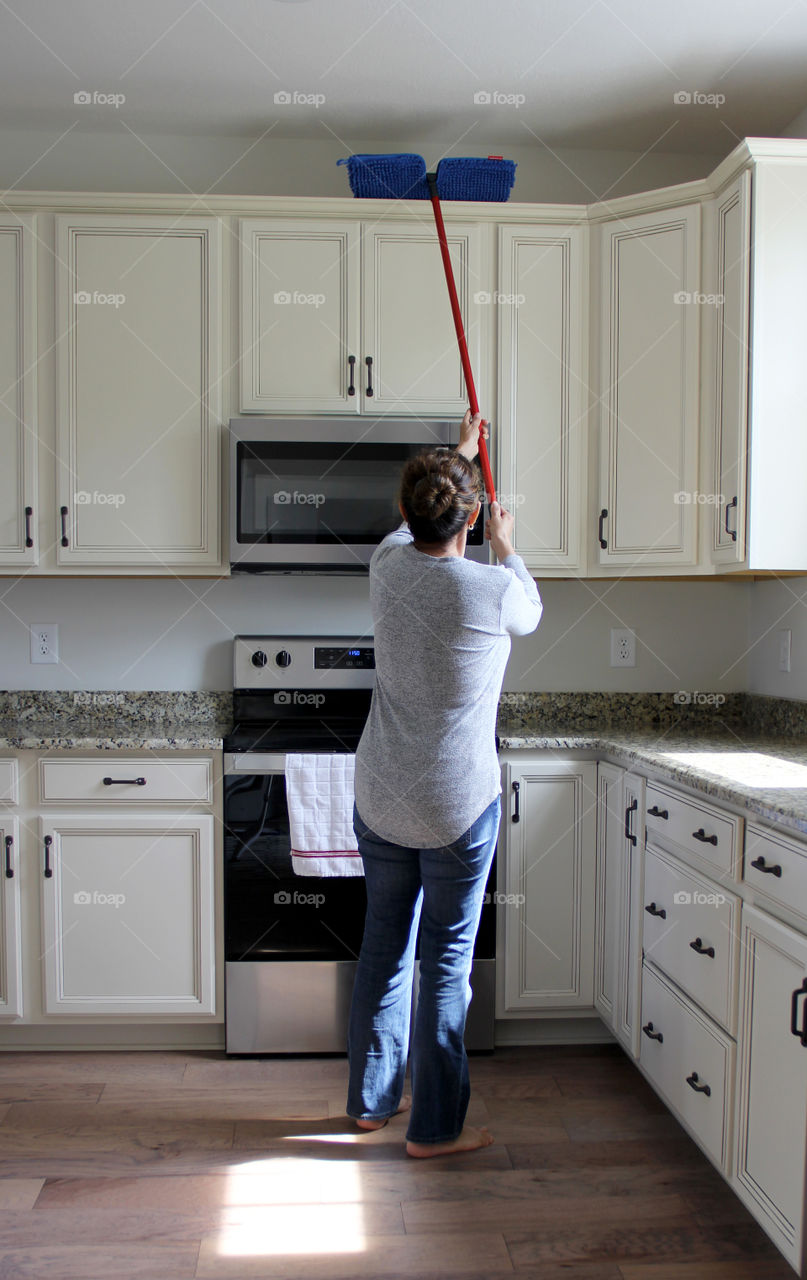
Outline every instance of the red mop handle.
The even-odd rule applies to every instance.
[[[474,415],[479,413],[479,407],[468,350],[443,218],[435,181],[430,180],[430,195],[449,295],[465,382],[471,411]],[[489,504],[497,500],[486,443],[480,429],[479,442],[479,460],[486,493]]]

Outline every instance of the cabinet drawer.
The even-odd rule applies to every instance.
[[[18,804],[18,764],[16,759],[5,759],[0,761],[0,804]]]
[[[734,1035],[736,1020],[736,991],[740,900],[709,880],[698,876],[676,860],[648,847],[645,858],[643,945],[647,958],[687,992],[712,1017]]]
[[[773,830],[750,822],[746,828],[743,880],[758,892],[807,919],[807,844]]]
[[[739,869],[740,838],[742,833],[742,818],[722,811],[693,797],[685,796],[674,790],[655,783],[648,783],[646,789],[646,824],[648,840],[652,842],[656,838],[668,843],[729,876],[736,877]]]
[[[642,974],[642,1026],[640,1062],[652,1083],[702,1147],[725,1172],[729,1173],[731,1085],[733,1078],[734,1044],[690,1002],[678,994],[645,963]]]
[[[197,802],[210,803],[212,796],[212,761],[208,759],[187,760],[123,759],[110,758],[101,760],[40,760],[40,795],[42,801],[97,803],[108,805],[135,805],[145,807],[154,804],[177,802],[185,804]]]

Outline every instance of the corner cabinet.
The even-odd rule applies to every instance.
[[[57,495],[57,558],[59,565],[165,567],[219,565],[220,353],[219,318],[220,220],[213,218],[63,215],[56,217],[57,297]]]
[[[596,871],[594,981],[594,1004],[601,1018],[635,1059],[639,1056],[639,1015],[641,996],[641,926],[644,832],[644,779],[611,764],[600,761],[597,767],[598,803]]]
[[[497,1016],[513,1016],[522,1011],[593,1007],[593,949],[596,812],[596,763],[590,761],[544,760],[530,762],[514,760],[504,766],[502,832],[500,843],[498,922],[504,953],[503,978],[497,993]]]
[[[370,223],[310,218],[290,220],[241,219],[241,412],[342,413],[463,416],[467,399],[437,237],[430,220],[398,222],[385,219]],[[447,221],[447,234],[473,367],[481,375],[482,338],[491,301],[484,258],[482,225]]]
[[[500,494],[503,504],[515,514],[514,546],[529,568],[579,570],[584,566],[583,523],[585,507],[587,446],[586,285],[588,274],[588,228],[583,224],[563,226],[506,225],[499,228],[499,292],[494,295],[499,322],[499,358]]]
[[[35,240],[32,215],[8,215],[0,222],[0,422],[0,567],[26,567],[37,563],[38,551],[36,452],[37,431],[36,406]]]
[[[645,214],[606,220],[597,228],[600,269],[599,304],[592,307],[601,334],[597,394],[600,407],[600,495],[595,517],[599,564],[643,570],[662,566],[691,566],[696,562],[696,499],[698,460],[700,232],[700,204],[690,204]]]

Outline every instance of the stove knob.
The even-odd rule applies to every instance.
[[[292,660],[291,655],[287,650],[281,650],[276,654],[275,661],[278,667],[282,668],[286,668],[290,665]]]
[[[258,668],[264,667],[268,661],[266,653],[260,650],[256,650],[252,655],[251,660],[252,664]]]

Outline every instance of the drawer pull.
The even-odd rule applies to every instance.
[[[703,1094],[708,1097],[711,1096],[711,1087],[707,1084],[700,1084],[697,1072],[692,1072],[686,1079],[687,1084],[695,1091]]]
[[[643,1033],[647,1035],[650,1039],[658,1041],[659,1043],[663,1043],[663,1034],[654,1030],[652,1021],[650,1021],[642,1027]]]
[[[653,805],[647,812],[648,816],[658,817],[664,820],[669,820],[669,813],[667,809],[660,809],[657,805]]]
[[[715,951],[713,946],[704,947],[700,937],[696,937],[696,939],[690,942],[689,946],[699,954],[708,956],[714,959],[715,955]]]
[[[638,799],[634,798],[625,809],[625,823],[624,834],[625,838],[635,847],[637,843],[637,836],[631,832],[631,814],[638,809]]]
[[[512,815],[512,822],[517,824],[520,820],[520,786],[519,782],[512,782],[512,789],[514,796],[514,811]]]
[[[698,840],[703,843],[709,843],[715,846],[718,844],[718,838],[716,834],[706,836],[703,826],[699,829],[692,833],[693,838]]]
[[[31,522],[33,515],[33,508],[30,506],[26,506],[24,511],[25,517],[25,545],[27,549],[33,547],[33,540],[31,532]]]
[[[146,786],[146,780],[143,776],[132,779],[115,779],[109,776],[105,776],[102,781],[105,786],[118,785],[129,785]]]
[[[598,520],[598,538],[599,544],[602,549],[607,549],[608,543],[604,536],[604,530],[603,528],[605,519],[608,517],[608,510],[602,508]]]
[[[347,389],[347,395],[351,397],[355,395],[355,387],[354,374],[356,361],[356,357],[353,355],[348,356],[349,376],[349,385]]]
[[[657,907],[655,901],[645,906],[645,910],[650,914],[659,918],[666,919],[666,909]]]
[[[764,857],[760,855],[757,859],[752,860],[750,865],[755,869],[763,873],[771,874],[777,877],[781,878],[782,874],[782,868],[780,864],[770,865],[766,865]]]
[[[802,986],[794,991],[792,995],[791,1006],[791,1033],[795,1036],[800,1039],[802,1046],[807,1046],[807,1028],[798,1026],[798,1002],[800,997],[807,994],[807,977],[803,979]]]
[[[52,838],[49,834],[44,837],[44,847],[45,859],[44,874],[45,878],[51,878],[53,873],[50,864],[50,847],[52,843]]]
[[[14,871],[11,865],[11,850],[13,846],[13,837],[9,836],[5,836],[5,862],[6,860],[5,872],[6,878],[13,878],[14,874]]]
[[[365,357],[365,362],[367,373],[367,384],[365,392],[367,397],[372,397],[374,394],[372,379],[372,374],[373,358],[369,356]]]

